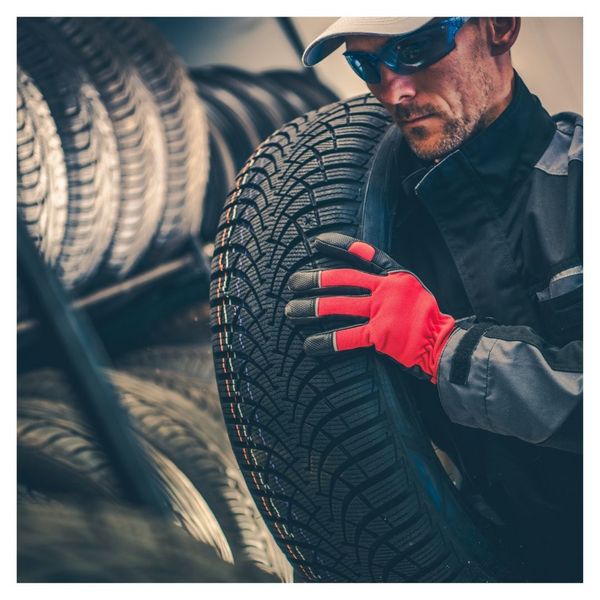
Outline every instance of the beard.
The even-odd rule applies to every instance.
[[[403,123],[396,121],[396,124],[400,127],[411,150],[419,159],[430,160],[442,158],[457,149],[469,139],[485,127],[483,119],[473,120],[464,117],[454,118],[448,118],[438,113],[436,114],[444,120],[441,133],[432,133],[427,125],[406,127]]]
[[[392,115],[395,122],[402,131],[409,146],[416,156],[425,160],[440,159],[457,149],[472,137],[489,125],[489,102],[495,92],[493,79],[483,66],[483,61],[478,59],[484,55],[485,49],[482,41],[475,46],[472,63],[466,68],[453,74],[454,86],[456,93],[454,104],[458,108],[453,114],[432,104],[417,106],[395,105]],[[430,124],[407,126],[403,121],[427,115],[434,115],[442,120],[442,126],[432,130]]]

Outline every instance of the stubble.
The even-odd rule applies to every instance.
[[[485,68],[482,58],[486,49],[482,40],[478,40],[473,49],[472,59],[468,65],[462,65],[459,71],[446,73],[454,90],[455,106],[459,108],[453,114],[449,114],[432,105],[421,106],[418,115],[414,115],[405,107],[397,107],[393,118],[401,128],[412,151],[421,159],[430,160],[442,158],[455,150],[488,125],[485,116],[494,89],[493,80]],[[434,136],[428,126],[405,126],[399,120],[432,113],[443,119],[442,131]]]

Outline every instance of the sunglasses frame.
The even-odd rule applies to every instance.
[[[366,83],[377,84],[381,81],[379,67],[381,62],[393,72],[400,74],[411,74],[422,70],[439,61],[456,47],[455,38],[458,32],[471,17],[450,17],[419,29],[414,32],[391,38],[378,52],[352,51],[348,50],[343,54],[353,71]],[[411,37],[446,27],[447,29],[447,46],[442,53],[433,54],[429,59],[423,61],[419,64],[411,65],[398,61],[398,51],[393,49],[401,42],[410,42]],[[366,70],[361,68],[356,64],[355,60],[366,60],[371,70],[373,76],[368,76]]]

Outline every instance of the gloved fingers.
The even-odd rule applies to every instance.
[[[285,316],[297,323],[302,322],[310,322],[322,317],[331,316],[341,316],[370,317],[370,306],[371,296],[327,296],[312,298],[295,299],[290,301],[285,308]]]
[[[355,269],[343,269],[335,269],[302,271],[298,271],[290,276],[288,283],[289,288],[294,292],[317,290],[321,288],[336,287],[355,287],[362,288],[373,291],[378,284],[380,279],[379,276]]]
[[[339,233],[331,232],[318,235],[314,240],[314,248],[322,254],[350,262],[358,267],[374,273],[379,273],[390,270],[397,270],[402,268],[397,262],[384,252],[376,248],[370,244],[356,238]]]
[[[341,351],[371,346],[368,324],[364,324],[312,335],[307,337],[304,343],[304,350],[307,355],[316,356],[321,356],[335,353]]]
[[[320,285],[320,276],[321,270],[303,270],[295,272],[291,275],[288,281],[288,285],[289,289],[295,292],[310,291],[318,289]]]

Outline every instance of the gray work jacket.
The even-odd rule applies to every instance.
[[[537,444],[578,452],[582,442],[582,319],[583,297],[582,205],[583,119],[572,112],[550,116],[516,73],[512,103],[495,122],[435,165],[420,161],[405,147],[398,160],[402,173],[402,197],[394,205],[390,233],[390,254],[404,267],[416,273],[435,296],[442,310],[458,319],[458,326],[442,353],[437,390],[442,407],[452,422]]]

